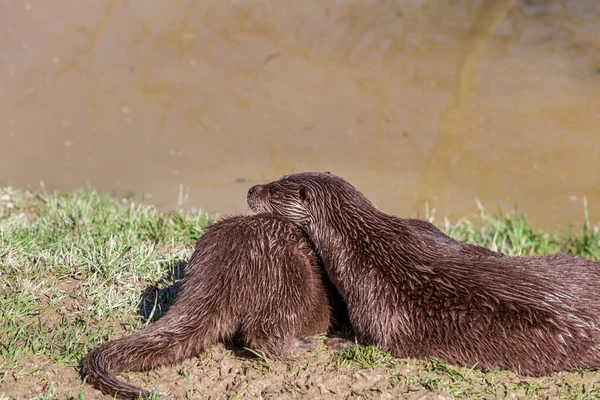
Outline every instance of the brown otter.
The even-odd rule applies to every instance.
[[[282,215],[299,225],[308,233],[324,263],[326,271],[346,302],[354,331],[359,342],[376,345],[399,357],[416,358],[435,357],[450,363],[469,367],[504,368],[532,376],[568,369],[600,365],[600,263],[563,253],[540,256],[509,256],[452,239],[429,222],[417,219],[402,219],[382,213],[359,191],[343,178],[326,173],[300,173],[285,176],[276,181],[253,187],[247,196],[251,210]]]
[[[327,332],[336,313],[343,319],[345,308],[339,295],[330,283],[311,243],[301,229],[282,217],[270,215],[232,217],[213,224],[199,239],[187,267],[182,290],[165,315],[142,331],[104,344],[92,350],[82,362],[82,373],[90,384],[105,394],[128,399],[147,397],[150,393],[118,379],[114,373],[125,371],[143,371],[170,364],[199,353],[217,341],[239,335],[247,345],[274,359],[284,359],[316,346],[318,335]]]

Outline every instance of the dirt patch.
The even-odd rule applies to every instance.
[[[148,389],[180,399],[237,399],[241,398],[280,399],[304,398],[319,399],[438,399],[469,398],[500,399],[509,398],[594,398],[600,389],[599,374],[593,371],[565,373],[543,378],[533,379],[523,378],[511,373],[501,371],[485,373],[477,370],[457,369],[440,370],[438,364],[424,361],[395,361],[392,366],[362,369],[338,363],[339,353],[321,344],[317,350],[307,353],[292,361],[263,361],[249,356],[243,350],[222,344],[216,345],[198,357],[189,359],[179,364],[144,373],[133,373],[121,374],[121,378]],[[25,362],[32,372],[26,375],[8,374],[0,385],[0,394],[11,399],[26,399],[44,394],[45,398],[60,398],[110,399],[82,382],[75,366],[58,367],[46,359],[35,359]]]
[[[198,357],[185,360],[181,363],[145,373],[120,373],[121,378],[141,387],[180,399],[237,399],[241,398],[272,399],[310,398],[315,399],[438,399],[471,398],[497,399],[512,398],[593,398],[600,393],[600,373],[591,370],[557,374],[548,377],[532,379],[504,371],[485,371],[454,367],[435,360],[400,360],[371,348],[357,348],[344,352],[336,351],[321,343],[315,351],[305,353],[291,361],[276,361],[259,359],[243,349],[229,344],[217,344]],[[83,382],[79,374],[78,362],[90,348],[101,342],[126,335],[141,327],[140,317],[128,316],[127,321],[82,319],[88,304],[81,296],[81,281],[66,279],[50,282],[40,296],[41,313],[38,321],[47,328],[40,330],[39,335],[60,348],[55,351],[61,357],[31,356],[19,358],[17,367],[0,377],[0,399],[72,399],[110,399]],[[141,295],[159,299],[153,306],[164,312],[174,296],[172,279],[165,279],[164,286],[158,283],[147,287]],[[153,319],[149,308],[140,307],[140,314]]]
[[[393,377],[401,373],[401,368],[380,368],[372,370],[357,370],[336,366],[337,353],[322,345],[315,351],[307,353],[293,361],[279,362],[271,361],[265,362],[240,355],[223,345],[217,345],[197,358],[188,359],[179,364],[146,373],[136,373],[122,374],[121,377],[143,387],[183,399],[209,398],[214,399],[255,398],[271,399],[308,398],[326,399],[339,398],[397,398],[420,399],[448,399],[453,398],[441,391],[431,392],[421,387],[407,385]],[[87,399],[110,399],[110,396],[103,396],[88,385],[82,383],[76,366],[56,367],[50,360],[32,360],[39,368],[34,372],[25,376],[18,376],[9,373],[0,387],[0,395],[14,399],[32,398],[46,392],[46,398],[78,398],[81,394]]]

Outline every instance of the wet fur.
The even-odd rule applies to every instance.
[[[292,220],[308,233],[325,265],[326,271],[346,302],[355,334],[360,342],[376,345],[400,357],[434,357],[457,365],[503,368],[533,376],[580,367],[600,366],[600,263],[563,253],[532,257],[503,255],[485,248],[456,241],[425,220],[396,218],[377,210],[365,196],[344,179],[327,173],[300,173],[283,177],[277,181],[254,187],[248,195],[248,205],[255,211],[276,213]]]
[[[271,359],[284,359],[292,357],[299,352],[316,347],[318,334],[325,334],[333,321],[332,311],[343,319],[344,308],[338,294],[328,281],[318,258],[305,234],[295,225],[278,216],[258,215],[233,217],[215,223],[200,237],[186,270],[183,288],[165,315],[142,331],[107,343],[92,350],[83,360],[82,373],[91,385],[105,394],[127,399],[149,396],[150,393],[118,379],[115,374],[122,371],[145,371],[176,362],[198,354],[218,340],[240,335],[247,346],[264,352]]]

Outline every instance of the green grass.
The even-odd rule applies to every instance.
[[[577,233],[573,233],[571,228],[563,238],[555,233],[551,233],[536,229],[529,224],[524,216],[515,212],[509,213],[504,213],[500,210],[494,215],[487,212],[482,205],[478,202],[480,213],[481,227],[477,228],[473,222],[463,219],[453,223],[446,219],[441,227],[448,234],[458,240],[480,245],[510,255],[535,255],[551,253],[562,251],[580,255],[591,259],[600,260],[600,224],[592,226],[589,220],[586,200],[584,200],[584,208],[583,223],[581,231]]]
[[[32,372],[37,366],[22,362],[27,359],[47,359],[58,365],[74,365],[89,348],[101,342],[117,327],[127,324],[133,329],[140,328],[144,322],[137,314],[140,292],[146,283],[159,280],[169,268],[178,266],[188,258],[194,243],[210,221],[210,217],[200,212],[181,212],[159,213],[154,207],[135,203],[127,198],[116,200],[101,196],[96,191],[78,191],[64,194],[28,193],[4,188],[0,193],[0,316],[0,384],[8,372],[22,376]]]
[[[365,346],[355,345],[339,352],[337,359],[337,364],[341,366],[363,368],[368,369],[372,369],[399,365],[399,360],[396,359],[388,353],[380,351],[375,346]]]
[[[129,196],[115,200],[90,190],[58,194],[42,192],[32,193],[7,188],[0,190],[0,399],[4,394],[2,388],[7,381],[42,374],[42,368],[75,367],[88,349],[103,342],[111,335],[139,329],[153,320],[172,299],[173,291],[168,283],[177,281],[197,239],[212,219],[198,210],[161,212],[151,206],[138,203]],[[408,392],[415,389],[446,393],[455,398],[507,398],[520,397],[543,398],[548,395],[559,398],[582,399],[600,398],[600,373],[582,370],[538,379],[525,379],[504,371],[483,372],[476,369],[456,368],[435,360],[399,360],[373,347],[355,346],[335,354],[331,361],[332,369],[375,371],[386,375],[390,387],[401,385]],[[480,221],[442,221],[441,228],[456,239],[485,246],[504,253],[529,255],[566,251],[600,261],[600,225],[592,225],[586,212],[583,216],[583,229],[561,236],[536,229],[529,224],[524,216],[513,213],[488,213],[480,206]],[[48,384],[36,398],[55,398],[57,387]],[[142,291],[148,295],[140,301]]]

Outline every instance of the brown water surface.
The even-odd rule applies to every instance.
[[[129,189],[166,208],[178,202],[180,185],[188,196],[185,204],[223,213],[245,211],[245,193],[250,186],[293,171],[328,170],[347,177],[385,211],[400,215],[423,215],[426,202],[442,216],[473,216],[476,197],[489,208],[519,206],[539,227],[554,228],[582,220],[582,197],[588,197],[592,220],[600,220],[600,6],[593,0],[551,1],[534,0],[440,1],[299,0],[291,1],[230,0],[192,1],[127,0],[100,1],[58,0],[19,1],[2,0],[0,18],[0,184],[37,187],[42,180],[47,188],[65,190],[88,185],[119,195]]]

